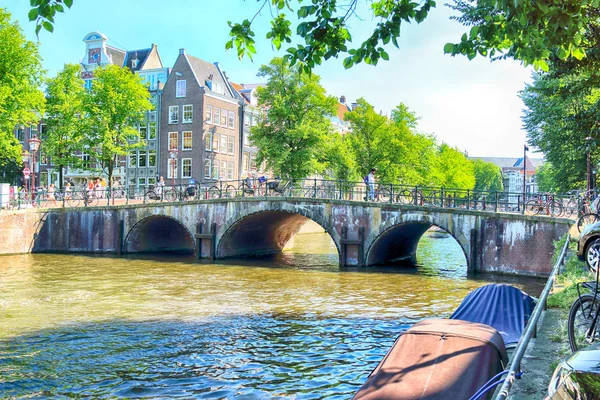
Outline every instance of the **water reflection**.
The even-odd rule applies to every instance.
[[[188,257],[163,256],[119,258],[77,255],[26,255],[2,257],[0,269],[0,392],[3,396],[82,397],[105,396],[116,397],[285,398],[349,398],[363,382],[399,333],[415,321],[425,317],[448,316],[470,290],[492,281],[507,281],[505,277],[489,276],[478,279],[467,279],[464,256],[454,239],[424,237],[419,246],[417,267],[339,269],[337,251],[326,234],[311,234],[296,238],[295,248],[268,259],[232,260],[216,264],[201,262]],[[520,278],[518,286],[537,296],[544,281]]]

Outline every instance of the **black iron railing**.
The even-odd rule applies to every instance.
[[[493,191],[477,191],[468,189],[376,183],[372,187],[363,182],[317,179],[284,180],[261,178],[243,179],[245,180],[218,181],[213,184],[191,185],[157,185],[140,188],[103,188],[91,190],[75,188],[59,191],[38,190],[34,193],[22,192],[10,197],[7,207],[13,209],[32,207],[54,208],[59,207],[100,206],[118,204],[187,201],[225,198],[262,197],[291,197],[373,202],[421,206],[535,214],[539,214],[557,217],[570,217],[577,214],[581,208],[581,202],[571,196],[544,194],[524,195],[520,193]]]

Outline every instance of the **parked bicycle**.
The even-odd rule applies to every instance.
[[[568,339],[571,350],[575,352],[585,348],[600,340],[600,328],[599,324],[600,306],[600,297],[599,278],[600,270],[596,264],[595,269],[595,281],[589,282],[585,282],[577,284],[578,297],[572,305],[569,312],[568,323]],[[582,293],[582,290],[588,290],[588,293]]]
[[[80,191],[73,191],[67,199],[66,197],[66,202],[69,207],[78,207],[81,203],[85,206],[96,206],[99,200],[94,191],[86,190]]]
[[[563,211],[561,203],[555,199],[553,195],[547,193],[540,196],[536,196],[530,200],[526,202],[525,206],[525,210],[530,213],[535,214],[542,214],[551,215],[557,217],[562,214]]]

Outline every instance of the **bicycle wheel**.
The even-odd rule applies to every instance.
[[[430,195],[429,194],[428,199],[426,202],[433,206],[439,206],[441,203],[441,198],[440,200],[441,194],[436,191],[432,191]]]
[[[600,332],[597,330],[598,321],[596,321],[596,326],[592,330],[590,337],[587,337],[587,335],[595,316],[598,311],[599,299],[590,294],[584,294],[574,302],[569,311],[568,324],[568,338],[570,347],[573,352],[586,348],[599,339]]]
[[[570,218],[575,212],[577,208],[577,202],[571,201],[569,201],[563,209],[564,214],[562,215],[566,218]]]
[[[414,203],[413,198],[413,191],[409,190],[410,189],[405,189],[400,191],[396,198],[396,202],[402,204],[412,204]]]
[[[530,200],[526,202],[525,207],[526,212],[528,212],[532,214],[539,214],[542,210],[543,208],[537,200]]]
[[[253,187],[246,183],[242,183],[238,192],[238,195],[243,197],[247,197],[252,196],[255,194],[255,191]]]
[[[238,189],[232,185],[228,185],[225,190],[225,192],[224,196],[232,198],[238,196]]]
[[[144,198],[145,202],[157,202],[161,200],[161,197],[153,190],[149,190],[145,193]]]
[[[220,198],[221,196],[221,192],[219,188],[215,186],[212,186],[208,191],[208,197],[209,199],[213,199]]]
[[[80,203],[82,200],[82,194],[78,192],[74,192],[67,198],[66,202],[69,207],[78,207]]]
[[[577,226],[578,231],[581,233],[585,226],[592,223],[599,221],[598,214],[592,213],[587,213],[589,214],[585,214],[578,219]]]
[[[559,217],[563,212],[563,208],[559,201],[554,200],[548,204],[548,213],[554,217]]]
[[[378,202],[389,203],[391,197],[390,190],[384,187],[383,187],[378,190],[377,198],[376,196]]]
[[[177,200],[178,196],[177,190],[173,188],[168,190],[164,193],[164,200],[168,202],[174,202]]]

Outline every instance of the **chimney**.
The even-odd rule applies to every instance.
[[[351,108],[353,112],[358,106],[358,103],[355,102],[351,104]]]
[[[186,55],[186,51],[185,48],[180,48],[179,50],[179,54],[182,55]]]
[[[340,97],[339,102],[343,104],[346,104],[346,97],[347,96],[343,95],[341,96]]]

